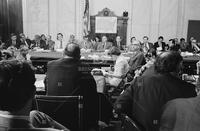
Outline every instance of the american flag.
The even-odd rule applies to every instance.
[[[85,4],[84,8],[85,6],[84,10],[83,19],[83,35],[85,36],[89,35],[90,27],[90,21],[89,8],[89,0],[85,0],[85,1],[84,5]]]

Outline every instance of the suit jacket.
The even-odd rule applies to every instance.
[[[56,41],[50,40],[48,41],[47,39],[47,49],[52,50],[54,50],[55,42]]]
[[[18,49],[20,48],[20,44],[21,44],[19,40],[16,40],[16,44],[14,45],[12,42],[12,40],[8,40],[6,43],[4,48],[9,48],[7,47],[13,46]]]
[[[129,72],[132,74],[134,74],[134,71],[139,67],[140,67],[146,63],[146,61],[143,53],[141,52],[137,52],[136,55],[132,56],[129,61],[129,65],[130,67]]]
[[[200,128],[200,96],[197,96],[197,97],[185,99],[177,99],[170,101],[165,105],[163,114],[162,114],[160,131],[198,131]]]
[[[83,41],[79,43],[80,48],[87,49],[93,49],[93,46],[91,42],[90,41],[84,42],[86,41]]]
[[[115,42],[113,46],[115,46],[119,48],[120,50],[124,50],[123,45],[120,41],[120,43]]]
[[[84,100],[83,101],[84,107],[83,112],[84,116],[83,117],[87,120],[83,120],[85,123],[85,128],[87,128],[91,126],[96,126],[98,118],[98,97],[96,89],[96,83],[93,77],[90,73],[87,72],[89,67],[80,63],[79,61],[72,58],[61,58],[61,59],[50,61],[47,66],[47,95],[63,96],[72,95],[82,95]]]
[[[141,44],[142,46],[143,51],[147,52],[151,50],[153,47],[154,49],[154,47],[153,43],[148,42],[146,45],[143,43]]]
[[[161,46],[162,50],[160,51],[166,51],[166,48],[167,46],[165,42],[162,42],[162,48]],[[154,46],[155,49],[156,51],[159,46],[158,42],[156,42],[155,41]]]
[[[103,51],[108,50],[112,47],[112,43],[110,42],[105,42],[107,43],[100,42],[97,47],[98,52],[99,51]]]
[[[39,47],[43,49],[47,49],[47,45],[45,40],[40,40],[40,43]]]
[[[32,43],[30,39],[26,39],[24,40],[20,39],[20,45],[24,45],[28,46],[29,49],[31,45],[31,43]]]
[[[134,79],[130,87],[120,96],[119,97],[116,102],[116,109],[121,112],[128,114],[131,118],[135,120],[142,129],[148,131],[156,131],[159,129],[162,110],[163,105],[167,103],[170,100],[177,98],[185,98],[192,97],[196,96],[195,86],[182,80],[175,77],[169,74],[153,74],[155,73],[139,77],[135,79]]]

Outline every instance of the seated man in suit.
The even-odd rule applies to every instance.
[[[64,49],[67,44],[67,43],[63,38],[63,34],[62,33],[58,33],[57,36],[57,40],[55,41],[54,50],[64,50]]]
[[[26,37],[25,34],[21,33],[20,33],[19,37],[20,35],[20,44],[21,42],[20,46],[25,45],[29,48],[30,48],[31,42],[31,40]]]
[[[154,43],[154,47],[156,51],[163,51],[161,52],[166,51],[166,47],[167,49],[168,47],[164,41],[164,37],[163,36],[159,36],[158,39],[158,41]]]
[[[51,35],[48,35],[47,38],[46,42],[47,44],[47,49],[52,50],[53,52],[55,44],[55,43],[56,42],[51,39]]]
[[[29,114],[32,108],[32,105],[33,99],[35,95],[36,88],[34,84],[35,82],[35,77],[34,72],[28,63],[19,61],[17,60],[4,60],[0,62],[0,130],[2,131],[6,131],[10,129],[16,129],[21,130],[18,128],[23,128],[27,130],[32,129],[38,130],[37,129],[33,127],[32,122],[34,122],[29,116]],[[43,123],[46,123],[46,127],[53,127],[60,129],[68,129],[54,121],[48,116],[44,114],[44,117],[41,117],[43,121]],[[54,131],[54,129],[46,128],[44,128],[39,130],[48,131],[50,130]]]
[[[83,41],[81,41],[79,45],[81,49],[93,49],[93,45],[92,44],[89,40],[88,36],[83,36]]]
[[[83,120],[84,124],[84,130],[88,130],[88,128],[93,128],[97,126],[98,114],[97,110],[98,108],[98,97],[96,89],[96,84],[94,79],[90,72],[90,70],[88,74],[89,67],[88,67],[80,62],[80,49],[78,44],[74,43],[69,43],[66,47],[64,51],[64,57],[60,59],[52,61],[49,62],[47,66],[47,74],[46,78],[47,82],[47,95],[62,96],[82,95],[84,99],[83,101],[84,107],[83,112],[84,116],[82,117],[86,118]]]
[[[149,42],[149,38],[146,36],[144,36],[143,39],[143,43],[141,44],[143,52],[146,54],[153,48],[154,48],[153,43],[151,43]]]
[[[161,114],[163,105],[164,105],[170,100],[178,98],[187,98],[196,96],[195,86],[182,80],[179,76],[182,67],[181,67],[183,59],[178,52],[164,52],[156,58],[155,65],[155,73],[140,76],[133,80],[131,84],[119,98],[117,99],[115,107],[117,112],[128,114],[131,118],[135,120],[140,127],[144,130],[149,131],[157,131],[159,130]]]
[[[103,35],[102,40],[97,47],[98,52],[99,51],[103,51],[108,50],[113,46],[111,42],[108,42],[107,38],[108,37],[104,36]]]
[[[116,42],[114,46],[118,47],[120,50],[124,50],[124,47],[122,46],[125,46],[121,43],[121,39],[122,40],[120,36],[117,36],[116,38]]]

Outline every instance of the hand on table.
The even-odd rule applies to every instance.
[[[108,75],[109,73],[104,70],[101,70],[103,74],[103,76],[108,77]]]

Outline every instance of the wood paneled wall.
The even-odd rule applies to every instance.
[[[2,36],[4,42],[5,41],[9,38],[10,33],[14,33],[18,34],[23,32],[23,23],[22,6],[22,0],[0,0],[0,36]]]

